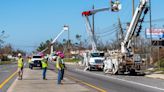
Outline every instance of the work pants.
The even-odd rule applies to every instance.
[[[42,72],[43,78],[44,79],[46,79],[46,75],[47,67],[46,67],[44,68],[43,69],[43,74]]]
[[[61,84],[61,82],[62,70],[59,70],[58,68],[58,79],[57,84]]]
[[[64,69],[61,69],[61,80],[63,80],[64,74]]]

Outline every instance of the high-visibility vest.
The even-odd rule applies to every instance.
[[[18,58],[18,67],[21,68],[23,67],[23,58]]]
[[[28,59],[28,63],[31,63],[31,59]]]
[[[40,62],[42,62],[42,68],[46,68],[48,65],[46,60],[44,59]]]
[[[59,68],[64,69],[64,66],[62,62],[62,60],[58,55],[56,65],[57,70]]]

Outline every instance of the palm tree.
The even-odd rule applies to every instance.
[[[81,41],[81,35],[77,34],[76,35],[76,39],[79,41]]]

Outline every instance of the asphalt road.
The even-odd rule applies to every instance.
[[[93,71],[84,71],[80,69],[71,66],[70,68],[69,65],[66,71],[66,76],[68,76],[68,75],[72,77],[82,81],[88,83],[104,90],[106,90],[106,92],[164,92],[164,80],[156,79],[146,78],[143,76],[134,76],[120,75],[114,76],[116,75],[105,75],[101,72]]]
[[[84,68],[80,67],[67,65],[67,69],[65,73],[66,75],[66,77],[70,78],[70,76],[75,79],[77,79],[81,81],[89,84],[95,87],[106,91],[107,92],[164,92],[164,80],[157,79],[147,78],[143,76],[137,76],[119,75],[111,75],[109,74],[105,75],[100,71],[85,71],[81,70]],[[11,64],[7,65],[0,65],[0,85],[11,75],[16,71],[17,67],[17,65],[15,64]],[[0,89],[0,92],[6,92],[6,91],[11,84],[14,80],[16,77],[15,75],[13,78],[2,87],[2,89]],[[55,68],[54,64],[50,64],[50,69],[55,70]]]
[[[14,63],[2,65],[0,65],[0,92],[6,92],[7,90],[13,82],[17,77],[17,72],[16,74],[17,68],[17,64],[15,61]],[[27,67],[28,65],[25,59],[25,62],[24,67]],[[1,87],[2,85],[2,89]]]
[[[10,86],[14,80],[15,80],[16,76],[12,77],[9,81],[5,83],[4,82],[17,70],[17,65],[15,64],[8,64],[6,65],[0,65],[0,85],[2,85],[4,83],[4,84],[0,90],[0,92],[6,92],[6,91]]]

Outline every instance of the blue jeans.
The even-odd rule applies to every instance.
[[[43,68],[43,79],[46,79],[46,75],[47,67],[45,68]]]
[[[58,68],[58,79],[57,84],[61,84],[61,82],[62,70],[59,70]]]
[[[61,69],[61,80],[63,80],[64,74],[64,69]]]

